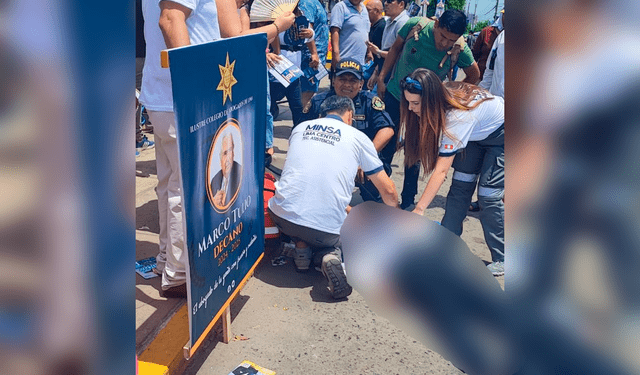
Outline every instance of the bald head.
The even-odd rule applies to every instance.
[[[381,18],[382,18],[383,6],[381,0],[371,0],[367,2],[366,6],[369,16],[370,21],[372,24],[376,22]]]

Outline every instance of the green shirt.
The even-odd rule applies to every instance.
[[[439,76],[441,80],[444,80],[450,67],[450,59],[447,60],[441,70],[438,66],[445,55],[447,51],[439,51],[436,49],[433,29],[436,22],[429,22],[419,33],[419,39],[416,43],[415,38],[411,38],[405,42],[404,48],[401,52],[396,64],[394,73],[387,86],[387,91],[391,93],[397,100],[401,100],[400,84],[400,80],[408,75],[418,68],[426,68],[433,71]],[[457,65],[462,68],[470,66],[475,62],[471,51],[465,43],[464,50],[460,52]],[[421,17],[413,17],[408,20],[398,32],[398,37],[405,39],[411,30],[419,21]]]

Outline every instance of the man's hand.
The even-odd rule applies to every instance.
[[[374,72],[367,82],[367,87],[369,90],[373,90],[377,82],[378,76],[378,71],[377,67],[374,71]]]
[[[377,96],[381,98],[379,99],[384,99],[384,98],[386,91],[386,85],[384,82],[384,78],[382,75],[378,75],[378,79],[377,86],[378,84],[377,91]]]
[[[311,39],[314,35],[314,31],[308,28],[304,28],[300,30],[298,34],[299,36],[305,39]]]
[[[313,68],[314,69],[318,69],[320,62],[318,54],[316,53],[317,54],[312,54],[309,63],[309,67]]]
[[[275,67],[276,64],[281,61],[281,57],[279,55],[272,53],[267,53],[266,58],[268,66],[272,68]]]
[[[412,212],[421,216],[425,215],[424,214],[424,209],[419,208],[416,206]]]
[[[223,190],[219,190],[214,196],[213,201],[215,206],[224,206],[224,204],[226,196],[225,192]]]
[[[373,54],[369,51],[367,51],[365,58],[365,63],[367,63],[373,60]]]
[[[367,44],[367,48],[370,53],[374,55],[378,55],[380,53],[380,49],[374,44],[369,41],[367,41],[366,44]]]

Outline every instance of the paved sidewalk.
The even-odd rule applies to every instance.
[[[269,261],[274,254],[275,243],[271,243],[264,260],[231,306],[233,334],[253,335],[249,341],[226,344],[219,343],[219,331],[214,330],[199,353],[188,363],[182,361],[182,346],[188,341],[188,327],[186,323],[186,300],[161,298],[159,294],[160,278],[146,280],[136,275],[136,348],[141,360],[150,358],[180,372],[206,374],[227,374],[245,358],[283,374],[321,373],[330,374],[349,373],[338,363],[349,363],[350,372],[359,373],[380,373],[379,369],[386,368],[393,372],[393,363],[400,373],[426,372],[444,374],[460,373],[449,362],[420,344],[368,309],[364,300],[355,291],[347,302],[333,303],[325,290],[326,282],[320,273],[301,275],[294,272],[290,263],[280,269],[271,266]],[[158,250],[158,214],[157,210],[155,154],[154,149],[142,151],[136,162],[136,260],[157,255]],[[274,125],[274,155],[271,170],[277,172],[283,167],[291,128],[291,114],[286,103],[280,105],[280,114]],[[474,254],[487,262],[490,258],[476,213],[469,213],[462,237]],[[444,213],[445,198],[451,182],[448,178],[424,216],[439,222]],[[399,152],[394,159],[392,179],[400,193],[403,179],[403,153]],[[316,358],[306,358],[307,365],[290,363],[299,357],[310,356],[312,351],[317,352]],[[347,345],[351,338],[359,336],[371,339],[358,341],[358,348]],[[355,193],[351,204],[361,203],[360,194]],[[424,188],[427,181],[419,181],[419,194]],[[320,90],[326,90],[329,82],[324,79]],[[352,323],[336,325],[332,322],[346,320]],[[329,325],[330,329],[314,320],[320,319]],[[380,336],[389,337],[390,342],[382,342]],[[153,134],[146,135],[153,141]]]

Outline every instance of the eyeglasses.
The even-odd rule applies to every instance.
[[[421,93],[422,91],[422,87],[420,83],[416,80],[413,79],[408,76],[401,81],[401,86],[402,90],[406,90],[410,92],[416,91],[413,93]]]

